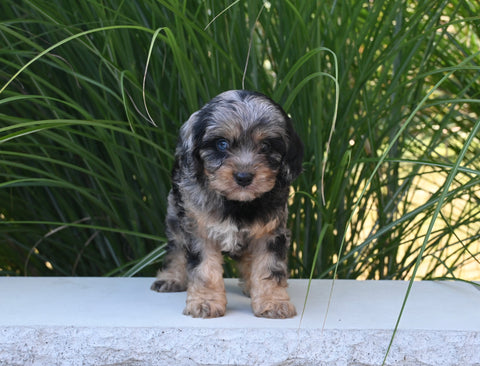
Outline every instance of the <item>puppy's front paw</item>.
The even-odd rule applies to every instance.
[[[181,292],[186,290],[186,286],[185,284],[178,281],[172,280],[156,280],[151,286],[151,290],[159,292]]]
[[[226,310],[226,304],[224,303],[207,300],[198,299],[200,300],[193,300],[187,301],[187,305],[183,312],[184,315],[189,315],[195,318],[211,318],[220,317],[224,315]]]
[[[253,310],[255,316],[268,318],[279,319],[291,318],[297,314],[294,305],[289,301],[280,301],[259,300],[252,302],[252,306]]]

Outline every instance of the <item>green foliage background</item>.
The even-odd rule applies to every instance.
[[[480,142],[478,138],[480,98],[480,6],[477,0],[451,1],[428,0],[324,1],[283,0],[275,1],[183,1],[171,0],[117,1],[1,0],[0,13],[0,275],[154,275],[164,252],[164,220],[172,159],[178,128],[188,116],[220,91],[245,87],[268,94],[290,113],[306,147],[303,175],[296,181],[290,207],[293,242],[290,262],[292,276],[328,278],[472,278],[480,266],[479,225]],[[228,261],[226,275],[236,274]]]

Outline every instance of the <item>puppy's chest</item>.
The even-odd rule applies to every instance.
[[[214,241],[218,247],[218,249],[233,256],[239,255],[254,241],[274,235],[280,223],[279,219],[275,218],[265,223],[258,221],[248,225],[244,224],[240,226],[232,220],[227,220],[217,221],[213,219],[202,222],[200,230],[202,236],[206,239]]]
[[[249,228],[240,228],[234,223],[230,221],[225,221],[217,223],[211,223],[203,228],[208,239],[214,241],[222,252],[232,255],[238,254],[247,248],[249,243],[252,239]]]

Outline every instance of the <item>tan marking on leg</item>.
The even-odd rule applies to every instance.
[[[248,252],[243,255],[238,263],[238,268],[241,274],[240,285],[244,294],[249,297],[250,297],[251,282],[251,277],[252,257],[251,253]]]
[[[206,241],[202,253],[202,260],[198,266],[189,273],[189,280],[187,292],[186,308],[183,313],[195,317],[210,318],[224,316],[227,304],[223,276],[223,257],[211,242]]]
[[[253,244],[254,248],[250,279],[250,293],[253,311],[256,316],[271,318],[289,318],[296,315],[296,311],[294,305],[290,302],[290,298],[286,290],[287,286],[286,277],[279,281],[272,276],[271,268],[283,268],[287,274],[286,262],[279,262],[274,253],[269,252],[266,247],[267,241],[263,239]]]

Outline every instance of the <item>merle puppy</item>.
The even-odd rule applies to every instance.
[[[181,129],[175,155],[176,159],[172,175],[172,187],[168,198],[167,227],[168,247],[163,270],[159,272],[152,289],[159,292],[188,291],[184,314],[196,317],[217,317],[224,316],[227,304],[223,276],[223,254],[227,254],[238,260],[244,293],[251,297],[252,310],[256,316],[272,318],[288,318],[297,314],[286,290],[288,273],[287,266],[287,253],[290,243],[290,233],[286,227],[287,213],[287,202],[291,183],[301,172],[303,153],[303,145],[293,128],[290,119],[279,105],[260,93],[238,90],[232,90],[220,94],[190,116]]]

